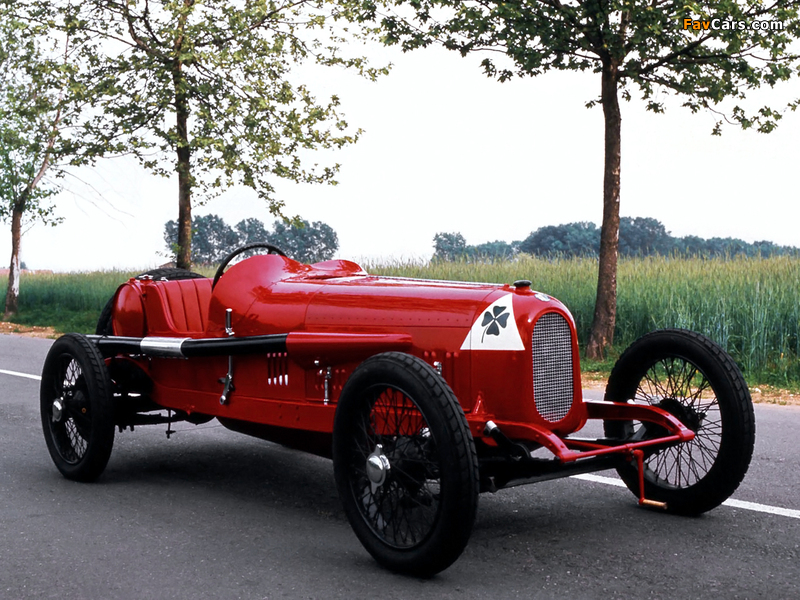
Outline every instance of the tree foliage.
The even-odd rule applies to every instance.
[[[63,31],[90,35],[84,46],[91,51],[91,59],[81,64],[83,80],[103,83],[91,99],[96,111],[86,130],[104,147],[135,155],[146,168],[159,175],[178,174],[178,266],[189,266],[192,203],[202,202],[235,184],[253,188],[274,214],[280,214],[284,203],[276,192],[276,180],[304,183],[331,183],[339,165],[318,166],[309,160],[310,151],[341,147],[356,140],[360,131],[351,129],[339,111],[339,98],[318,99],[296,73],[296,67],[305,62],[348,68],[373,79],[382,69],[371,69],[362,56],[349,56],[340,49],[345,41],[369,33],[364,27],[347,28],[359,3],[347,0],[263,0],[204,2],[193,0],[154,2],[147,0],[86,0],[78,3],[66,1],[19,0],[18,4],[40,7],[53,13],[47,22]]]
[[[797,74],[798,59],[790,47],[800,35],[800,1],[722,0],[677,1],[599,0],[592,2],[562,2],[551,0],[488,2],[481,0],[388,0],[368,3],[371,17],[381,20],[387,44],[401,44],[405,51],[438,43],[463,55],[476,51],[488,51],[481,65],[486,74],[503,82],[517,76],[537,76],[552,70],[589,71],[598,73],[610,69],[624,99],[629,100],[636,89],[650,111],[659,113],[665,111],[667,95],[679,96],[689,110],[718,109],[725,99],[744,100],[749,91],[763,84],[772,86]],[[767,106],[750,113],[739,103],[720,116],[713,131],[718,134],[725,120],[766,132],[773,130],[782,113]],[[390,10],[403,4],[411,6],[411,14]],[[766,28],[752,26],[766,21],[773,24]],[[603,101],[599,97],[589,102],[590,106]],[[719,28],[711,27],[713,18],[718,20]]]
[[[706,108],[718,116],[713,132],[719,133],[723,120],[763,132],[772,131],[783,114],[781,109],[768,106],[749,112],[742,101],[752,89],[788,80],[799,72],[798,57],[789,52],[791,45],[800,35],[800,0],[765,2],[758,0],[589,0],[515,0],[500,2],[481,0],[368,0],[368,17],[381,20],[385,42],[409,50],[438,43],[463,55],[476,51],[487,51],[481,65],[486,74],[503,82],[515,76],[537,76],[552,70],[589,71],[600,75],[600,96],[589,100],[587,106],[602,105],[604,122],[604,154],[603,209],[599,253],[599,272],[595,312],[587,352],[590,357],[601,358],[604,347],[612,343],[616,316],[616,276],[618,255],[621,148],[621,99],[630,100],[636,92],[651,112],[664,112],[668,96],[675,95],[692,113]],[[776,23],[780,28],[753,26],[766,21]],[[797,100],[788,107],[797,108]]]
[[[268,237],[268,241],[282,249],[289,256],[301,262],[310,263],[331,259],[339,246],[337,233],[328,225],[318,221],[312,223],[302,220],[298,222],[288,224],[282,221],[275,221],[274,230]]]
[[[452,261],[467,254],[467,247],[465,238],[459,233],[442,233],[435,234],[433,240],[435,249],[433,258],[435,259]]]
[[[51,176],[42,182],[47,171],[41,168],[49,163],[58,137],[59,105],[58,90],[60,85],[51,78],[58,66],[42,58],[38,37],[23,23],[1,19],[0,24],[0,162],[0,217],[8,220],[16,204],[22,204],[34,216],[46,220],[52,217],[53,207],[43,201],[57,191],[56,183]]]
[[[528,237],[520,243],[520,251],[525,253],[542,256],[596,256],[599,250],[600,234],[599,230],[593,222],[577,222],[564,225],[550,226],[544,226],[531,233]]]
[[[620,221],[619,242],[619,253],[623,256],[643,256],[655,254],[669,254],[672,250],[673,245],[671,236],[662,223],[655,219],[644,217],[621,217]]]
[[[202,216],[194,216],[192,224],[192,234],[193,240],[191,257],[192,263],[206,265],[217,264],[232,250],[241,244],[239,243],[240,237],[222,218],[214,214]],[[178,226],[176,221],[170,220],[165,225],[164,237],[173,252],[177,250]]]
[[[282,221],[275,221],[272,231],[267,230],[263,222],[255,218],[243,219],[232,228],[219,216],[215,214],[193,217],[192,229],[193,241],[191,262],[206,265],[218,264],[225,256],[238,247],[255,242],[265,242],[277,246],[291,258],[304,263],[312,263],[331,259],[338,249],[338,236],[330,226],[320,221],[311,223],[303,221],[288,224]],[[165,224],[164,239],[171,254],[175,254],[178,236],[178,227],[176,221],[170,220]]]
[[[496,240],[492,242],[487,242],[474,246],[473,254],[477,259],[486,260],[500,260],[509,259],[516,255],[519,251],[519,242],[514,242],[510,243],[500,240]]]
[[[658,219],[644,217],[621,217],[620,222],[619,254],[628,257],[663,256],[717,258],[782,256],[783,255],[800,256],[800,247],[782,246],[769,241],[758,241],[750,243],[740,239],[715,237],[707,239],[696,236],[673,237]],[[460,233],[436,234],[434,241],[436,248],[433,260],[480,260],[496,258],[511,258],[520,252],[544,258],[598,257],[601,230],[592,222],[575,222],[565,224],[542,226],[521,241],[504,242],[500,241],[475,246],[469,245]],[[497,249],[496,253],[480,251],[487,247]],[[447,245],[448,240],[458,242]]]
[[[238,237],[238,244],[243,245],[258,242],[262,242],[268,239],[269,235],[263,222],[255,218],[248,218],[239,222],[235,227],[235,231]]]
[[[458,260],[481,261],[508,260],[517,254],[519,242],[508,243],[500,240],[474,245],[467,245],[464,237],[459,233],[437,233],[434,237],[434,253],[432,260],[454,261]]]
[[[12,248],[5,308],[6,315],[16,313],[18,303],[21,241],[24,224],[39,221],[55,225],[58,221],[51,198],[60,188],[59,181],[68,165],[88,162],[105,151],[102,146],[84,145],[89,138],[84,128],[83,111],[88,88],[76,80],[76,63],[80,60],[82,46],[81,35],[53,36],[48,24],[40,24],[42,11],[24,12],[13,2],[2,0],[0,4],[0,221],[11,223]]]

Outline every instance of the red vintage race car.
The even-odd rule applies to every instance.
[[[229,429],[332,458],[336,484],[346,514],[359,540],[380,564],[399,572],[430,576],[454,563],[468,542],[482,491],[614,468],[641,503],[692,516],[718,506],[734,492],[747,471],[754,445],[754,415],[748,389],[736,364],[720,347],[703,336],[683,330],[661,330],[640,338],[621,355],[610,376],[603,402],[583,399],[574,319],[564,305],[522,280],[504,285],[371,276],[355,263],[342,260],[307,265],[296,262],[266,243],[241,247],[224,260],[213,280],[179,269],[158,270],[123,283],[101,315],[97,335],[66,334],[54,343],[44,364],[41,387],[42,424],[48,449],[58,469],[68,478],[87,481],[102,474],[111,453],[115,432],[146,424],[203,423],[215,418]],[[590,419],[604,423],[604,436],[587,438],[576,435]],[[260,248],[269,251],[232,263],[233,258]]]

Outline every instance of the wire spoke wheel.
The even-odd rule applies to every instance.
[[[644,463],[644,491],[647,498],[667,503],[668,510],[685,514],[698,514],[718,506],[735,491],[747,471],[753,450],[755,434],[754,414],[747,386],[736,364],[718,345],[701,335],[682,330],[663,330],[646,335],[635,342],[622,355],[612,371],[606,392],[606,400],[646,403],[669,412],[696,434],[693,440],[646,453]],[[653,424],[634,421],[606,421],[605,428],[607,436],[633,441],[657,438],[666,435],[666,430]],[[639,494],[638,469],[632,464],[617,470],[633,493]]]
[[[77,464],[85,454],[88,446],[91,418],[91,409],[88,403],[86,384],[79,363],[68,355],[62,355],[59,360],[59,370],[64,375],[54,380],[55,388],[52,392],[52,396],[56,398],[49,423],[52,435],[59,451],[64,460],[71,464]]]
[[[406,354],[391,352],[374,356],[360,365],[351,376],[341,394],[335,416],[333,442],[334,475],[345,512],[359,540],[378,562],[391,570],[421,576],[430,576],[446,568],[456,560],[466,546],[477,510],[478,482],[477,454],[463,411],[445,381],[425,361]]]
[[[99,476],[106,466],[113,445],[114,431],[113,407],[111,403],[111,386],[105,363],[96,349],[86,337],[78,334],[68,334],[55,342],[47,356],[43,370],[40,397],[42,425],[49,452],[57,468],[68,478],[89,482]]]
[[[720,452],[722,437],[722,415],[718,400],[708,379],[692,362],[680,357],[668,357],[658,361],[647,370],[637,388],[634,401],[645,402],[663,409],[677,417],[697,435],[692,441],[658,451],[648,456],[645,461],[646,477],[664,486],[679,488],[686,488],[697,483],[705,477],[713,466]]]
[[[416,403],[402,391],[392,387],[374,386],[363,399],[362,417],[354,432],[350,465],[350,480],[354,496],[360,499],[359,509],[375,535],[388,545],[397,548],[411,548],[421,543],[433,528],[439,515],[441,483],[435,441],[431,436],[429,426]]]

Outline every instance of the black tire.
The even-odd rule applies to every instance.
[[[736,363],[720,346],[702,335],[685,330],[671,329],[647,334],[632,344],[620,357],[610,375],[605,396],[606,400],[618,402],[633,399],[661,407],[675,416],[696,433],[694,440],[644,455],[644,498],[666,503],[668,511],[679,514],[696,515],[714,508],[730,497],[739,485],[748,469],[755,443],[755,424],[753,408],[748,388]],[[606,421],[605,432],[608,437],[629,440],[664,434],[663,429],[629,421]],[[617,471],[633,494],[639,496],[638,468],[632,463]]]
[[[196,278],[205,278],[203,275],[180,268],[158,268],[140,274],[136,277],[137,279],[149,277],[155,280],[165,280],[169,281]],[[96,335],[113,335],[112,314],[116,293],[110,297],[102,310],[96,328]]]
[[[40,402],[43,431],[48,450],[57,468],[66,478],[81,481],[93,481],[104,471],[111,453],[115,434],[114,411],[111,392],[112,388],[104,360],[93,344],[83,335],[71,333],[61,337],[52,345],[44,363],[40,391]]]
[[[396,572],[428,577],[448,567],[460,556],[469,539],[477,510],[479,483],[477,453],[465,416],[451,389],[429,364],[408,354],[390,352],[370,357],[356,369],[343,389],[336,412],[333,435],[333,458],[335,479],[344,510],[355,533],[363,545],[381,565]]]

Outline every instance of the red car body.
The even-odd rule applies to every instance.
[[[611,403],[583,402],[575,322],[566,307],[554,298],[532,290],[528,281],[513,286],[371,276],[352,261],[334,261],[305,265],[278,255],[258,255],[231,267],[212,292],[210,278],[167,281],[132,279],[119,289],[115,300],[113,327],[116,336],[146,339],[149,345],[163,344],[163,356],[132,358],[153,380],[152,398],[160,407],[296,431],[297,439],[292,440],[290,431],[271,433],[284,444],[327,454],[316,438],[306,439],[301,432],[331,433],[338,396],[351,373],[366,357],[393,349],[415,355],[436,367],[460,401],[474,438],[495,445],[485,426],[491,420],[510,439],[543,445],[564,463],[624,448],[596,448],[564,438],[582,428],[588,418],[648,418],[665,425],[682,442],[695,436],[673,416],[656,408],[632,407],[626,412]],[[177,339],[246,338],[285,334],[285,349],[237,356],[233,372],[235,388],[227,402],[220,404],[221,382],[229,367],[225,354],[178,361]],[[231,336],[226,331],[226,310],[231,309]],[[661,443],[650,439],[639,447]]]
[[[615,467],[640,503],[694,515],[719,505],[735,490],[748,468],[754,442],[753,412],[746,384],[732,359],[707,338],[677,329],[645,335],[622,354],[611,375],[604,402],[583,399],[574,318],[560,301],[532,289],[529,281],[495,284],[423,280],[369,275],[354,262],[341,260],[305,265],[275,253],[247,258],[223,272],[224,262],[213,281],[184,271],[136,277],[121,285],[107,307],[95,336],[67,335],[55,342],[43,369],[41,404],[44,433],[52,459],[65,476],[86,481],[100,476],[110,455],[115,430],[150,424],[171,424],[178,419],[200,424],[215,417],[230,429],[333,458],[338,490],[351,525],[363,544],[381,564],[400,572],[429,576],[451,565],[466,545],[477,508],[478,492]],[[602,420],[606,436],[587,439],[573,436],[589,419]]]

